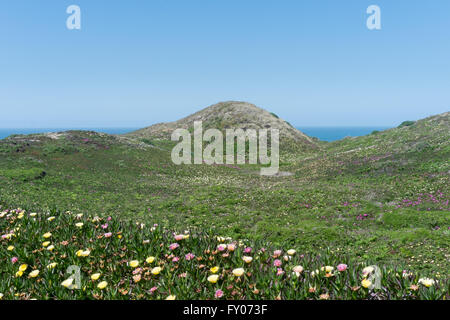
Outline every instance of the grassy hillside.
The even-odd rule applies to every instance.
[[[207,165],[175,166],[170,159],[171,142],[149,138],[122,137],[78,131],[57,135],[14,136],[0,141],[0,200],[4,208],[20,207],[30,211],[60,213],[69,210],[75,213],[119,217],[149,224],[156,223],[175,231],[212,229],[216,234],[237,239],[266,240],[285,247],[294,247],[298,252],[306,254],[328,249],[334,252],[344,252],[356,262],[396,265],[407,270],[413,270],[436,278],[449,276],[448,262],[450,257],[449,176],[449,113],[416,122],[412,125],[377,133],[367,136],[320,144],[320,148],[306,153],[295,151],[282,155],[280,170],[294,175],[279,177],[260,177],[258,165]]]

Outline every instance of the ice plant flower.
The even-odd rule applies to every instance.
[[[220,244],[219,246],[218,244],[218,248],[217,246],[218,251],[222,252],[223,251],[226,249],[226,246],[222,244]]]
[[[295,249],[291,249],[287,251],[287,254],[291,256],[295,255],[296,251]]]
[[[423,285],[428,288],[429,287],[433,286],[435,284],[435,280],[428,278],[420,278],[418,282],[419,283]]]
[[[48,232],[43,235],[44,239],[45,237],[46,239],[51,237],[53,235],[49,232]]]
[[[244,253],[248,254],[251,253],[252,249],[251,247],[247,247],[244,249]]]
[[[193,260],[195,257],[195,255],[191,253],[189,253],[185,255],[185,259],[188,261]]]
[[[245,271],[244,270],[243,268],[237,268],[232,271],[232,272],[234,276],[239,277],[243,275]]]
[[[211,274],[212,272],[213,274],[218,272],[219,271],[219,267],[217,266],[213,267],[210,269]]]
[[[14,246],[11,245],[7,247],[7,250],[10,251],[14,250]]]
[[[337,266],[337,270],[341,272],[345,271],[347,269],[347,265],[345,264],[340,264]]]
[[[162,269],[161,267],[156,267],[152,269],[151,272],[153,275],[157,275],[160,274],[160,273]]]
[[[86,257],[90,255],[90,250],[88,249],[86,250],[78,250],[76,253],[77,256],[80,257]]]
[[[216,274],[212,274],[214,275],[210,275],[207,279],[210,283],[217,283],[217,282],[219,278],[220,277]]]
[[[18,258],[17,257],[13,257],[12,259],[11,257],[11,261],[13,264],[17,262],[18,260]]]
[[[170,295],[164,300],[175,300],[176,298],[176,296],[174,295]]]
[[[282,253],[282,251],[280,250],[275,250],[273,255],[275,256],[273,257],[279,257]]]
[[[57,263],[56,262],[52,262],[54,263],[49,263],[51,264],[47,265],[47,269],[52,269],[56,267]]]
[[[252,262],[253,258],[249,256],[244,256],[241,258],[245,261],[244,262],[248,263]]]
[[[64,287],[69,288],[72,284],[74,279],[73,278],[69,278],[65,280],[60,284]]]
[[[300,274],[303,272],[304,268],[300,265],[298,265],[293,268],[293,272],[295,273],[297,277],[301,275]]]
[[[327,267],[323,267],[322,266],[321,271],[325,271],[327,273],[331,273],[334,269],[334,267],[330,266],[325,266]]]
[[[146,262],[150,264],[154,262],[155,258],[156,257],[151,256],[147,258],[146,261]]]
[[[42,243],[43,248],[44,247],[48,247],[46,246],[50,245],[50,241],[46,241]]]
[[[27,270],[28,266],[27,264],[22,264],[21,266],[20,264],[19,271],[23,272]]]
[[[92,280],[94,281],[99,279],[101,275],[100,273],[95,273],[91,275],[91,280]]]
[[[56,218],[54,216],[52,216],[46,219],[49,221],[52,221]]]
[[[136,268],[139,264],[139,261],[137,260],[133,260],[129,262],[129,266],[134,267],[132,268]]]
[[[282,263],[281,260],[277,259],[275,259],[273,265],[276,267],[280,267]]]
[[[177,243],[174,243],[170,244],[169,248],[170,250],[174,250],[179,247],[179,244]]]
[[[102,290],[102,289],[106,288],[106,287],[108,283],[105,281],[100,282],[97,286],[98,288]]]
[[[80,222],[78,223],[76,223],[75,226],[79,228],[82,228],[84,224],[85,223]]]
[[[54,245],[49,245],[47,248],[48,251],[51,251],[55,248]]]
[[[372,282],[371,281],[367,279],[363,279],[361,283],[361,285],[365,288],[369,288],[372,284]]]
[[[34,271],[30,272],[29,276],[30,278],[34,278],[38,276],[39,274],[39,270],[32,270]]]
[[[236,245],[234,244],[228,244],[227,249],[230,251],[234,251],[236,247]]]
[[[215,298],[221,298],[223,295],[223,291],[220,289],[218,289],[215,293]]]

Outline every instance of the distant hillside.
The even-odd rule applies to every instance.
[[[167,123],[160,123],[126,134],[126,136],[156,139],[170,139],[171,133],[178,128],[192,129],[194,121],[202,121],[204,130],[211,128],[222,130],[229,128],[254,129],[263,129],[271,128],[280,130],[280,140],[283,141],[289,140],[301,145],[316,148],[316,144],[312,139],[283,120],[276,115],[249,103],[233,101],[228,101],[215,104],[180,120]]]

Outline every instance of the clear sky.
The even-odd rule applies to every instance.
[[[450,1],[446,0],[385,0],[291,0],[144,0],[140,1],[64,0],[11,0],[0,2],[0,127],[142,127],[158,122],[175,120],[219,101],[230,100],[248,101],[277,114],[297,126],[393,126],[404,120],[413,120],[450,110]],[[66,7],[76,3],[81,9],[81,30],[68,30],[66,26]],[[381,30],[370,30],[366,27],[367,7],[373,3],[381,8]]]

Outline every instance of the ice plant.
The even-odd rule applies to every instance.
[[[133,260],[129,262],[129,266],[135,268],[139,265],[139,261],[137,260]]]
[[[346,270],[347,269],[347,265],[345,264],[340,264],[337,266],[337,270],[340,272],[342,272]]]
[[[232,272],[234,276],[239,277],[243,275],[245,271],[244,270],[243,268],[237,268],[232,271]]]
[[[97,286],[101,291],[102,289],[103,291],[104,287],[105,289],[108,283],[105,281],[100,282]]]
[[[219,278],[220,277],[216,274],[212,274],[214,275],[210,275],[207,279],[210,283],[217,283],[217,282]]]

